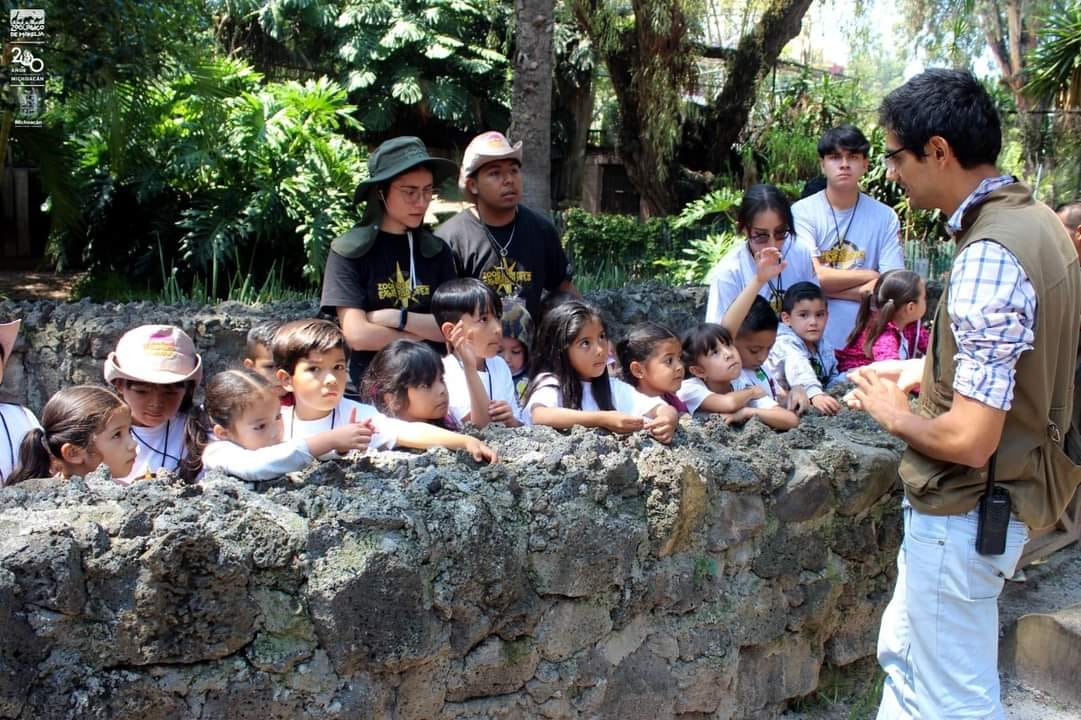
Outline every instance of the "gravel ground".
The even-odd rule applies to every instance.
[[[1004,635],[1023,614],[1048,612],[1081,602],[1081,545],[1075,544],[1061,550],[1047,560],[1024,568],[1024,582],[1009,582],[1000,599],[1000,632]],[[832,683],[826,678],[818,693],[803,704],[782,715],[783,720],[858,720],[875,718],[881,675],[874,661],[868,661],[855,668],[846,668],[846,676]],[[1009,676],[1002,676],[1003,701],[1007,720],[1081,720],[1081,707],[1067,705],[1037,689],[1024,686]]]

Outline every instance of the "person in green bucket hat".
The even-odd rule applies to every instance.
[[[321,300],[321,312],[337,315],[351,351],[350,376],[356,388],[374,353],[399,338],[429,341],[442,355],[443,337],[430,311],[431,295],[442,282],[457,277],[452,254],[445,243],[424,226],[424,218],[435,189],[444,179],[457,175],[457,165],[448,160],[431,156],[420,138],[403,136],[384,141],[368,159],[369,178],[358,185],[354,200],[366,206],[359,224],[333,241],[325,269]]]

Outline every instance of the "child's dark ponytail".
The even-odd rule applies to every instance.
[[[186,451],[177,466],[177,474],[185,483],[194,484],[202,470],[202,455],[209,441],[209,430],[203,418],[203,410],[194,403],[194,391],[195,383],[189,381],[187,392],[177,413],[185,415],[183,446]]]
[[[872,291],[863,291],[855,323],[855,324],[845,343],[846,347],[854,343],[861,335],[873,319],[875,308],[875,293]]]
[[[636,388],[639,380],[631,372],[630,367],[633,362],[645,363],[654,354],[661,343],[670,340],[680,342],[679,337],[666,327],[651,321],[646,321],[633,327],[621,341],[616,345],[616,353],[623,371],[623,379]]]
[[[61,458],[61,449],[66,443],[85,449],[92,443],[94,434],[104,428],[111,414],[125,405],[122,399],[109,389],[100,386],[80,385],[62,389],[50,398],[43,409],[41,417],[41,429],[37,428],[24,436],[19,452],[19,465],[8,479],[1,481],[5,485],[11,485],[27,479],[50,476],[52,461]]]
[[[866,296],[862,302],[855,329],[848,342],[853,342],[868,324],[871,329],[866,335],[862,349],[866,358],[873,359],[873,345],[882,334],[899,309],[911,302],[919,302],[921,296],[923,280],[919,274],[911,271],[898,269],[888,271],[881,274],[869,299],[871,303],[866,314],[870,315],[873,309],[875,313],[873,317],[865,317],[864,303],[869,301]]]
[[[18,455],[19,464],[7,478],[0,477],[0,487],[14,485],[29,479],[47,477],[51,475],[52,454],[48,446],[44,430],[40,428],[35,428],[23,436]]]

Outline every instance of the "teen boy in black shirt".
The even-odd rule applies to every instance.
[[[566,290],[578,294],[571,280],[572,272],[555,227],[549,219],[519,203],[522,187],[521,174],[522,142],[513,145],[500,133],[491,131],[474,138],[466,149],[459,176],[459,187],[476,206],[462,211],[438,227],[435,233],[451,247],[459,276],[478,278],[494,289],[505,302],[522,302],[533,319],[538,318],[542,291]]]

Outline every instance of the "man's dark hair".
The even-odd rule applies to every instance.
[[[738,335],[743,335],[763,331],[777,331],[779,324],[779,319],[767,300],[760,295],[755,298],[740,327]]]
[[[446,322],[457,323],[463,315],[486,312],[498,318],[502,316],[502,301],[496,292],[489,286],[477,278],[468,277],[451,279],[441,284],[432,295],[430,309],[437,323],[441,325]]]
[[[1056,208],[1056,213],[1064,217],[1063,220],[1065,225],[1071,230],[1077,230],[1081,225],[1081,200],[1062,204]]]
[[[825,301],[825,297],[820,287],[813,283],[807,281],[803,281],[795,284],[788,288],[783,297],[782,302],[782,312],[787,313],[791,313],[797,303],[807,300],[818,300]]]
[[[849,123],[827,130],[818,142],[817,151],[820,158],[824,158],[828,154],[842,150],[851,153],[859,153],[866,157],[870,149],[870,144],[865,135],[857,128]]]
[[[925,146],[932,136],[940,136],[947,141],[962,168],[968,169],[985,164],[994,164],[1000,152],[1002,142],[1001,121],[990,94],[970,72],[945,69],[931,69],[917,75],[892,92],[882,101],[879,112],[880,123],[897,137],[902,147],[922,157]]]
[[[825,177],[820,175],[807,181],[802,188],[800,195],[801,200],[816,194],[821,191],[827,189],[827,181]]]

